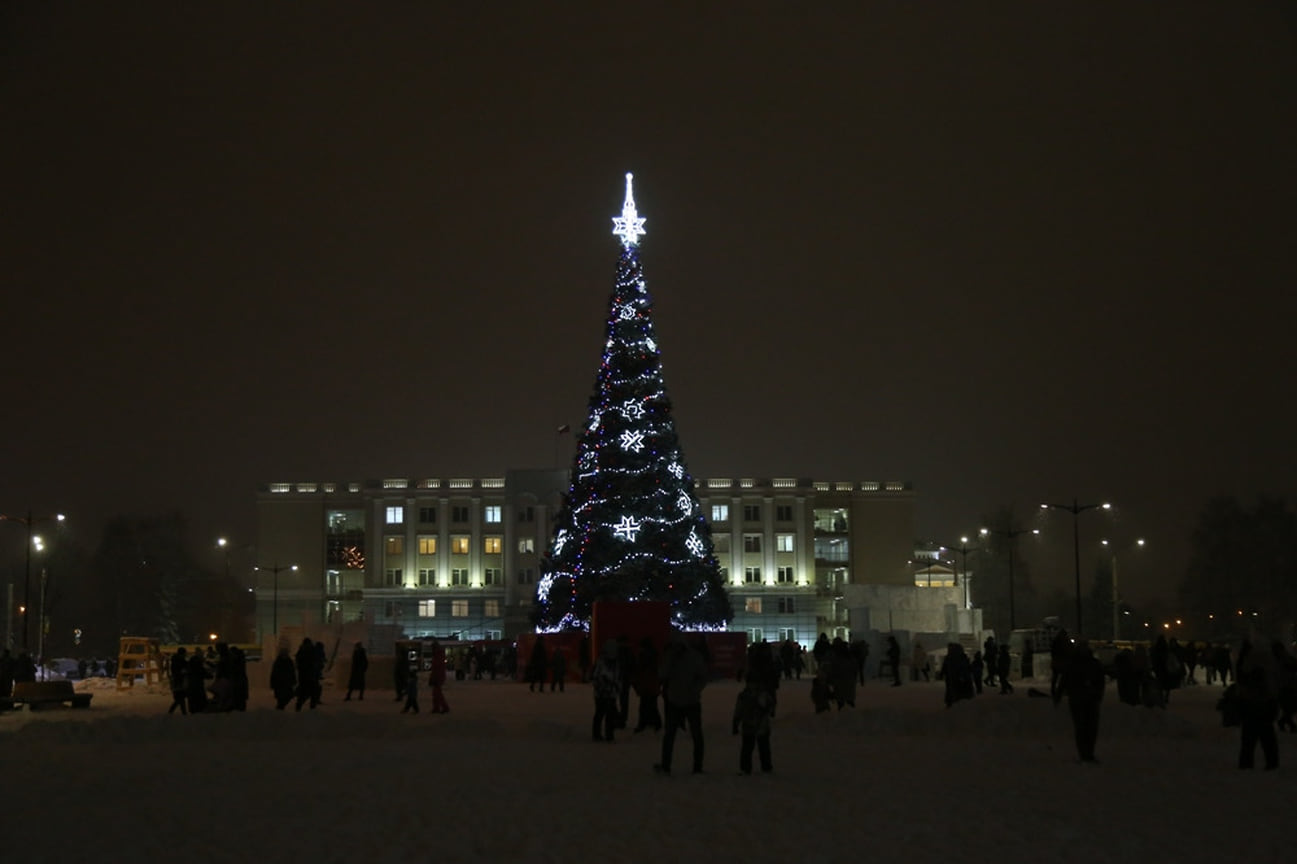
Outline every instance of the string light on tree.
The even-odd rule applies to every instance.
[[[555,535],[543,564],[531,617],[538,631],[587,630],[594,598],[667,601],[674,625],[687,629],[724,629],[732,614],[711,542],[710,527],[704,519],[680,447],[653,328],[652,303],[642,271],[638,250],[645,220],[636,209],[631,174],[627,175],[622,215],[612,220],[622,247],[608,308],[605,339],[589,408],[589,421],[576,443],[571,485],[555,518]]]

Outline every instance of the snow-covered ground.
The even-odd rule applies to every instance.
[[[402,715],[391,691],[371,690],[364,702],[347,702],[332,688],[317,711],[274,711],[258,664],[252,664],[254,693],[248,712],[190,717],[166,714],[170,694],[138,688],[120,693],[105,679],[77,683],[96,694],[91,709],[0,713],[0,816],[4,861],[191,861],[452,862],[870,861],[1273,862],[1293,860],[1294,736],[1281,736],[1281,770],[1243,772],[1235,768],[1239,731],[1222,728],[1213,706],[1221,688],[1193,687],[1175,692],[1169,712],[1117,705],[1111,685],[1103,709],[1097,766],[1076,760],[1066,707],[1026,695],[1027,681],[1010,697],[991,692],[945,710],[937,682],[892,688],[873,680],[858,692],[857,709],[815,715],[806,680],[783,684],[773,736],[775,773],[741,777],[729,724],[737,683],[716,681],[705,692],[706,774],[691,777],[689,735],[677,736],[674,776],[654,775],[661,738],[622,732],[612,744],[591,741],[592,696],[588,686],[570,685],[563,694],[534,694],[515,682],[452,682],[446,687],[452,713],[433,716],[426,686],[420,696],[425,714]]]

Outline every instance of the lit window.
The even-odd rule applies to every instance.
[[[418,538],[418,551],[420,555],[432,555],[436,554],[436,544],[437,538],[432,536],[422,536]]]
[[[745,567],[745,583],[750,584],[759,584],[761,581],[761,567]]]
[[[467,569],[461,568],[453,568],[451,572],[451,586],[467,586],[469,583],[469,573]]]
[[[426,618],[435,617],[435,610],[436,600],[421,600],[418,604],[418,616]]]
[[[384,538],[384,542],[385,554],[389,556],[399,555],[403,554],[403,538],[398,536],[390,536]]]
[[[468,608],[469,604],[467,600],[453,600],[451,614],[455,617],[467,617],[469,613]]]
[[[744,606],[745,612],[755,614],[761,614],[762,610],[762,602],[761,598],[746,598]]]
[[[495,505],[489,505],[484,508],[484,521],[489,524],[499,524],[502,520],[502,510],[501,506]]]
[[[794,535],[790,534],[776,534],[776,552],[790,553],[794,551]]]
[[[728,505],[722,504],[712,505],[712,522],[727,522],[729,518],[728,513]]]
[[[790,566],[778,566],[777,581],[782,584],[790,584],[794,582],[794,569]]]
[[[402,524],[404,521],[404,510],[403,506],[388,506],[386,509],[386,524]]]
[[[523,538],[519,540],[518,551],[523,554],[534,553],[535,549],[535,542],[534,538]]]
[[[500,601],[497,599],[486,599],[484,607],[484,616],[490,618],[496,618],[500,617]]]
[[[762,537],[758,534],[745,534],[743,538],[744,542],[744,553],[760,553],[762,548],[761,543]]]
[[[451,550],[452,554],[461,555],[465,555],[469,554],[470,539],[468,536],[460,535],[451,538]]]
[[[500,554],[502,550],[502,538],[498,536],[484,537],[483,550],[485,554]]]

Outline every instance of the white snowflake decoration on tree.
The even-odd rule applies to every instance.
[[[632,181],[633,176],[629,171],[626,175],[626,194],[621,217],[613,217],[614,227],[614,235],[620,236],[625,249],[638,244],[638,238],[646,233],[643,227],[646,219],[638,216],[633,196]]]
[[[624,304],[619,307],[618,316],[621,320],[630,320],[634,318],[636,314],[635,308],[628,304]]]
[[[636,400],[632,399],[624,402],[621,410],[623,415],[628,419],[639,419],[643,417],[645,413],[643,406]]]
[[[566,541],[567,535],[566,529],[561,529],[556,535],[554,543],[554,555],[562,554],[561,553]]]
[[[644,437],[642,432],[635,430],[627,430],[621,435],[620,442],[623,449],[638,453],[643,449],[644,443]]]
[[[599,414],[595,412],[587,429],[591,432],[596,432],[600,424],[601,418]]]
[[[692,511],[692,503],[688,495],[682,492],[677,500],[677,504],[683,515],[689,515]]]
[[[635,542],[636,535],[641,528],[641,523],[635,520],[628,515],[623,515],[619,523],[614,528],[614,534],[620,538],[631,543]]]
[[[691,531],[690,535],[686,540],[686,547],[697,557],[702,557],[704,552],[704,545],[702,541],[695,532]]]
[[[677,479],[682,479],[684,472],[683,467],[677,462],[673,462],[668,467],[668,471]]]

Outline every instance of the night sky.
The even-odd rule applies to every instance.
[[[1293,427],[1297,55],[1293,4],[1079,3],[726,4],[178,4],[8,3],[0,10],[0,250],[5,408],[0,425],[0,513],[65,511],[78,538],[93,546],[106,515],[185,510],[198,543],[220,534],[251,544],[259,482],[412,476],[500,476],[507,468],[553,466],[557,425],[582,422],[596,371],[619,245],[610,232],[630,170],[647,230],[641,251],[684,456],[694,475],[912,480],[917,492],[916,534],[949,543],[1006,503],[1035,525],[1039,501],[1114,501],[1116,515],[1085,514],[1081,542],[1146,536],[1150,547],[1122,568],[1123,592],[1136,602],[1171,595],[1196,517],[1211,495],[1297,492]],[[1071,516],[1056,513],[1041,524],[1053,538],[1030,552],[1037,586],[1071,585]],[[12,562],[19,531],[0,530]]]

